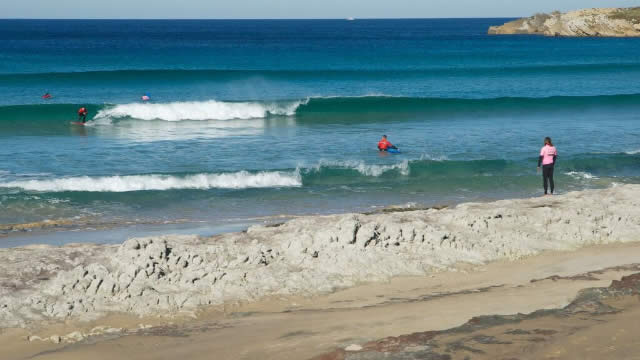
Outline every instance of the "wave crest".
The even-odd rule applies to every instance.
[[[584,171],[569,171],[571,172],[566,172],[565,174],[574,178],[578,180],[583,179],[587,180],[598,179],[598,177],[591,174],[591,173]]]
[[[218,120],[251,119],[265,118],[271,115],[289,116],[294,115],[298,107],[306,102],[304,101],[272,102],[229,102],[211,100],[207,101],[174,102],[170,103],[136,103],[117,105],[99,110],[94,119],[118,119],[131,118],[143,120],[158,120],[171,121],[194,120]]]
[[[69,191],[86,192],[123,192],[153,190],[198,189],[203,190],[216,188],[221,189],[236,189],[282,187],[297,187],[302,186],[302,180],[298,170],[290,172],[282,172],[278,171],[253,173],[243,171],[232,173],[210,174],[198,174],[183,176],[161,175],[156,174],[150,175],[140,175],[93,177],[86,176],[45,180],[31,180],[0,183],[1,188],[18,188],[29,191],[52,192],[65,192]]]
[[[399,163],[389,165],[367,164],[363,161],[359,160],[333,161],[325,160],[321,160],[317,165],[312,168],[312,170],[317,172],[326,168],[354,170],[365,176],[377,177],[389,171],[397,170],[402,175],[409,175],[410,169],[409,161],[406,160]]]

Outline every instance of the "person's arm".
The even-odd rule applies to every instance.
[[[538,161],[538,168],[540,168],[542,164],[544,155],[545,155],[545,147],[543,147],[540,151],[540,155]]]

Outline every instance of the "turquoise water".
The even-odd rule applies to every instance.
[[[580,39],[485,35],[487,28],[508,19],[438,19],[434,20],[140,21],[0,20],[0,225],[68,219],[65,229],[116,228],[137,224],[179,224],[180,232],[241,222],[253,222],[293,215],[367,210],[394,204],[427,205],[541,195],[541,178],[536,172],[537,156],[544,136],[552,136],[560,154],[555,177],[558,193],[640,181],[640,39]],[[379,154],[375,148],[382,133],[403,150],[401,155]],[[82,105],[89,109],[87,127],[70,125]],[[147,104],[138,100],[146,92],[152,96]],[[47,91],[53,99],[40,98]]]

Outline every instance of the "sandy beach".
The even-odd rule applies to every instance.
[[[607,189],[576,192],[560,196],[458,205],[453,208],[298,218],[276,226],[254,226],[247,231],[211,237],[171,236],[127,240],[120,246],[75,244],[62,247],[34,246],[1,250],[0,343],[8,359],[55,359],[108,358],[167,359],[179,356],[192,359],[302,359],[317,357],[325,359],[376,359],[385,354],[397,359],[412,358],[417,351],[430,351],[432,358],[463,358],[470,354],[487,358],[569,358],[583,349],[575,341],[606,333],[613,327],[621,331],[619,340],[632,333],[633,319],[638,314],[637,293],[640,289],[632,281],[624,292],[596,291],[604,307],[584,305],[583,288],[606,288],[614,281],[639,272],[640,245],[637,241],[640,185],[623,185]],[[530,314],[545,308],[559,312],[488,323],[467,330],[463,325],[477,316]],[[633,354],[633,340],[620,347],[601,337],[598,349],[616,354]],[[426,332],[430,334],[406,338],[387,350],[375,344],[389,344],[389,337]],[[537,340],[515,340],[525,335]],[[569,327],[566,321],[581,323]]]
[[[194,360],[411,360],[638,359],[640,348],[640,96],[640,9],[618,0],[594,0],[592,9],[575,10],[569,2],[393,2],[247,2],[203,1],[73,4],[13,2],[0,17],[0,360],[174,359]]]

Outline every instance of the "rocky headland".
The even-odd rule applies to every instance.
[[[509,34],[529,34],[551,36],[586,37],[640,37],[640,7],[634,8],[603,8],[576,10],[564,13],[558,12],[547,14],[537,14],[531,17],[518,19],[499,26],[491,26],[487,33],[496,35]]]

